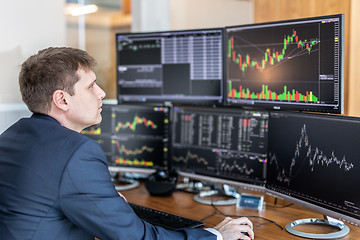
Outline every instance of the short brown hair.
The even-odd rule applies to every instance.
[[[67,47],[51,47],[39,51],[38,53],[28,58],[21,66],[21,70],[19,76],[19,80],[20,90],[24,103],[28,106],[29,110],[35,113],[40,113],[47,114],[50,110],[52,100],[52,96],[55,91],[60,89],[65,91],[72,95],[74,94],[74,85],[79,79],[76,71],[80,69],[88,70],[92,70],[96,63],[94,58],[88,55],[88,53],[79,49]]]

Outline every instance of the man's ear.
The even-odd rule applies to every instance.
[[[68,100],[69,94],[62,90],[56,90],[53,94],[52,96],[53,102],[55,105],[55,106],[64,111],[67,111],[69,108],[69,102]]]

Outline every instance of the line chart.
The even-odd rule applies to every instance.
[[[226,161],[222,161],[219,166],[220,171],[225,172],[235,172],[233,171],[239,172],[248,176],[252,174],[254,171],[254,169],[250,168],[249,169],[246,163],[242,164],[239,164],[237,160],[234,160],[232,164],[227,163]]]
[[[180,157],[174,156],[172,157],[175,162],[182,162],[186,164],[190,161],[193,160],[195,160],[197,163],[201,163],[205,165],[208,165],[208,163],[205,158],[200,156],[197,154],[191,153],[191,151],[189,150],[184,158],[184,156],[178,156]]]
[[[307,78],[295,77],[298,71],[296,69],[302,66],[308,69],[312,68],[316,68],[316,61],[318,54],[312,55],[314,53],[319,51],[321,41],[317,36],[306,39],[300,39],[297,31],[292,29],[292,34],[288,34],[281,38],[280,32],[275,32],[276,36],[270,39],[266,36],[264,37],[268,43],[260,42],[255,38],[247,40],[245,35],[238,34],[231,36],[228,40],[228,60],[232,63],[229,67],[230,78],[228,81],[228,91],[227,95],[229,98],[263,100],[288,101],[319,102],[319,96],[316,96],[317,90],[317,85],[313,83],[309,83],[305,89],[303,85],[298,85],[296,81],[303,81]],[[283,77],[283,81],[280,80],[279,75],[284,75],[285,72],[289,76]],[[283,66],[276,70],[279,66]]]
[[[129,129],[132,131],[136,131],[137,125],[144,125],[145,127],[149,127],[152,129],[157,129],[158,127],[159,126],[152,121],[153,120],[148,120],[148,119],[144,117],[140,117],[136,115],[133,119],[132,121],[122,122],[118,122],[115,127],[115,131],[118,132],[122,129]]]
[[[287,171],[282,162],[273,152],[269,152],[269,160],[270,166],[273,165],[275,166],[277,173],[277,181],[285,183],[289,185],[292,178],[296,178],[300,173],[301,170],[307,165],[312,173],[317,166],[323,167],[336,166],[346,172],[350,171],[354,168],[354,164],[348,161],[345,155],[340,158],[337,157],[334,150],[332,150],[330,156],[327,156],[321,148],[312,146],[310,143],[309,137],[306,130],[306,124],[304,124],[300,131],[300,137],[296,144],[293,156],[291,160],[290,166]]]
[[[281,50],[277,50],[268,48],[264,51],[255,45],[243,39],[240,40],[247,42],[252,46],[260,51],[263,55],[262,59],[253,58],[248,54],[244,55],[237,52],[236,45],[234,48],[234,37],[230,37],[228,45],[228,58],[238,65],[240,70],[244,72],[250,68],[252,68],[263,72],[266,66],[273,66],[277,63],[284,61],[291,60],[297,57],[305,54],[309,54],[313,51],[319,50],[313,48],[321,42],[318,38],[307,40],[300,40],[295,29],[291,35],[287,35],[283,40],[283,46]],[[288,46],[296,46],[291,50]],[[275,44],[280,46],[280,43]],[[237,38],[241,38],[238,35]]]
[[[143,153],[146,152],[150,153],[154,151],[154,148],[150,147],[146,145],[140,147],[133,150],[128,149],[123,145],[118,142],[120,141],[114,140],[113,141],[113,142],[116,146],[118,153],[128,155],[126,156],[133,155],[138,155]]]

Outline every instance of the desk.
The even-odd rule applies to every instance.
[[[138,188],[124,191],[121,192],[129,202],[186,217],[198,220],[208,216],[214,212],[214,207],[198,203],[193,200],[193,194],[180,191],[176,191],[170,197],[150,196],[142,182]],[[267,205],[266,210],[260,213],[255,211],[246,209],[236,210],[235,205],[225,206],[216,206],[219,210],[226,214],[249,216],[260,216],[272,220],[284,228],[286,224],[297,219],[308,218],[323,218],[322,215],[295,205],[283,208],[274,207],[274,198],[266,195],[265,200]],[[282,230],[274,224],[266,224],[258,227],[255,231],[255,240],[264,240],[275,239],[279,240],[300,239],[306,239],[289,234],[285,229]],[[298,226],[298,230],[306,231],[310,229],[314,233],[321,233],[332,232],[330,227],[310,225],[312,226]],[[212,227],[224,219],[223,215],[218,213],[204,220],[206,224],[205,227]],[[350,229],[350,233],[342,239],[347,240],[360,239],[360,228],[348,224]],[[249,217],[255,227],[262,223],[268,222],[262,219]],[[277,203],[278,207],[288,205],[288,202],[280,200]]]

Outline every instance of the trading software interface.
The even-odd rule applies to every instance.
[[[117,66],[118,100],[121,102],[177,102],[184,103],[193,101],[200,102],[211,102],[218,103],[223,101],[222,91],[223,87],[223,29],[204,29],[200,30],[175,31],[147,33],[137,33],[117,34]]]
[[[352,118],[343,116],[310,114],[300,113],[271,113],[269,122],[267,181],[267,188],[281,194],[299,199],[360,220],[360,198],[357,185],[360,181],[359,155],[360,131],[360,120],[357,118]]]
[[[84,130],[83,133],[96,140],[101,146],[106,154],[109,165],[113,167],[128,167],[158,169],[167,169],[168,165],[169,124],[169,108],[165,107],[161,107],[144,105],[105,105],[104,103],[102,114],[103,119],[100,125],[91,127]]]
[[[226,179],[259,185],[263,185],[265,180],[267,156],[267,143],[268,113],[259,111],[251,111],[236,109],[217,108],[205,107],[174,107],[173,112],[172,137],[172,167],[181,171],[223,179]]]
[[[234,105],[244,105],[280,109],[284,108],[300,110],[306,110],[341,113],[342,109],[343,61],[343,15],[338,15],[321,17],[250,25],[226,27],[226,68],[227,78],[226,82],[227,88],[226,92],[227,103]]]

